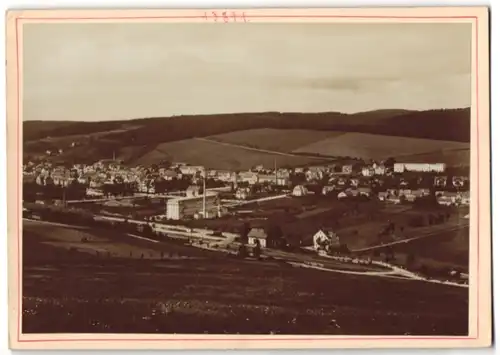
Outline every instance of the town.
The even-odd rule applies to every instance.
[[[23,167],[23,193],[24,217],[41,219],[54,219],[57,213],[90,214],[94,221],[130,224],[129,230],[153,238],[180,238],[199,247],[214,249],[246,256],[252,254],[274,256],[307,251],[353,263],[371,263],[378,262],[410,270],[420,277],[467,283],[468,268],[450,264],[439,268],[417,261],[419,253],[406,245],[408,241],[451,232],[458,228],[467,229],[470,198],[468,175],[456,168],[449,168],[443,163],[406,163],[390,158],[380,162],[356,160],[350,164],[332,162],[301,167],[256,166],[248,171],[223,171],[182,163],[164,162],[147,167],[140,166],[130,167],[116,159],[102,160],[92,164],[54,165],[47,161],[37,163],[27,162]],[[62,220],[70,221],[65,214]]]

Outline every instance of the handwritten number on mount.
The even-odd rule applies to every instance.
[[[210,15],[206,12],[204,13],[204,17],[207,22],[210,18],[211,19],[215,22],[221,22],[226,23],[230,22],[231,17],[234,23],[239,21],[244,22],[248,22],[245,12],[238,13],[233,11],[230,14],[226,11],[219,13],[216,11],[211,11]]]

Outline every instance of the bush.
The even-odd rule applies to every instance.
[[[423,216],[417,216],[413,218],[409,221],[409,226],[412,227],[421,227],[425,225],[425,222]]]

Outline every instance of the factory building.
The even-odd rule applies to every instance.
[[[394,172],[401,173],[405,171],[414,172],[434,172],[443,173],[447,166],[443,163],[394,163]]]
[[[167,200],[166,207],[166,213],[167,219],[180,220],[187,218],[194,218],[199,215],[203,216],[203,212],[205,209],[205,218],[212,218],[217,216],[219,211],[219,201],[217,193],[207,191],[206,196],[200,195],[192,195],[184,197],[174,198]]]

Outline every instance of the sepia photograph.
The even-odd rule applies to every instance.
[[[9,239],[11,331],[16,347],[71,347],[70,338],[81,341],[122,340],[106,346],[118,348],[135,338],[156,343],[152,347],[167,348],[182,346],[159,339],[207,339],[192,346],[210,348],[226,335],[235,348],[276,347],[262,339],[282,339],[287,348],[296,347],[377,347],[377,339],[401,345],[432,341],[434,345],[486,346],[491,344],[489,147],[487,10],[483,8],[439,9],[417,9],[353,12],[352,18],[334,10],[196,10],[119,12],[109,11],[38,11],[10,13],[9,82],[9,166],[20,167],[9,172],[13,185],[9,192]],[[260,343],[246,347],[242,341]]]

